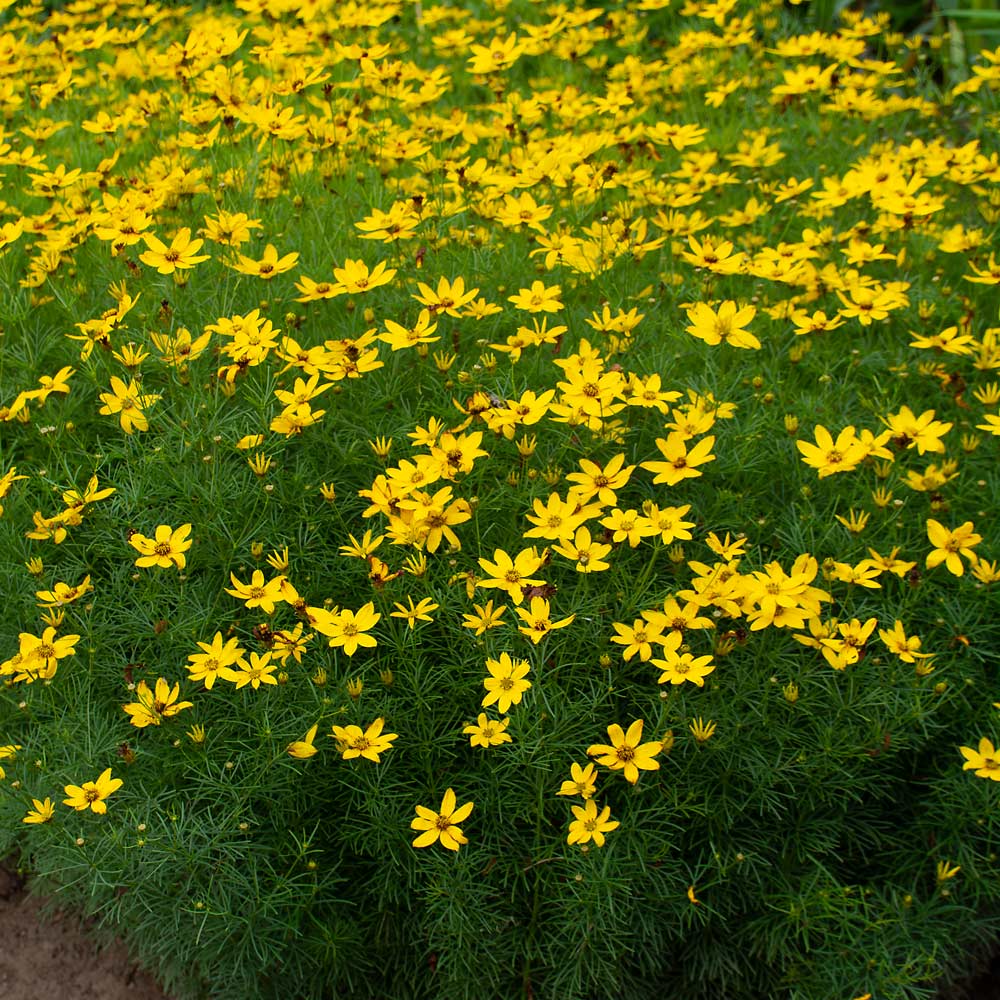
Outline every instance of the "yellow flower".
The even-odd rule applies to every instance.
[[[423,848],[440,841],[441,845],[450,851],[458,851],[460,846],[469,842],[457,824],[463,822],[473,811],[474,803],[469,801],[456,809],[456,795],[450,786],[444,794],[440,809],[437,813],[421,805],[415,807],[417,816],[410,822],[411,830],[422,831],[413,842],[414,847]]]
[[[395,607],[399,610],[391,612],[389,616],[406,619],[409,628],[413,629],[417,620],[429,622],[433,620],[428,612],[438,609],[439,605],[435,603],[429,598],[422,598],[415,606],[412,597],[407,596],[408,608],[399,602],[394,602]]]
[[[507,712],[511,706],[521,702],[524,693],[533,685],[525,679],[530,670],[530,666],[527,661],[521,660],[513,661],[507,652],[501,652],[499,660],[487,659],[485,664],[490,675],[483,682],[487,692],[481,703],[484,708],[496,703],[500,712]]]
[[[563,781],[558,794],[565,796],[579,796],[586,800],[593,796],[596,786],[596,768],[592,762],[583,767],[574,762],[571,766],[571,775],[570,779]]]
[[[659,741],[641,742],[644,721],[640,719],[633,722],[626,733],[619,724],[608,725],[607,730],[611,744],[592,744],[587,751],[588,756],[595,756],[599,763],[614,770],[623,770],[626,780],[633,784],[637,782],[640,770],[652,770],[660,768],[659,762],[654,759],[662,751],[662,745]]]
[[[90,809],[96,814],[105,814],[107,810],[105,800],[123,785],[123,780],[112,777],[112,770],[108,767],[95,781],[85,782],[82,786],[68,785],[63,788],[68,798],[64,799],[65,804],[79,811]]]
[[[567,840],[568,844],[585,844],[592,840],[599,847],[603,846],[605,842],[604,834],[618,828],[621,824],[617,821],[610,821],[610,807],[606,806],[598,813],[597,806],[593,799],[588,799],[583,807],[571,806],[575,819],[570,824]]]
[[[986,778],[996,781],[1000,781],[1000,759],[994,746],[990,740],[984,737],[979,741],[978,750],[963,746],[959,748],[966,761],[963,766],[963,770],[973,769],[978,777]]]
[[[392,743],[398,738],[398,734],[382,732],[386,721],[382,718],[378,718],[363,731],[357,724],[344,727],[333,725],[330,735],[338,742],[338,748],[344,760],[363,758],[380,764],[380,755],[390,749]]]
[[[128,543],[140,553],[140,557],[134,562],[138,568],[156,567],[166,568],[173,565],[182,570],[186,564],[186,557],[184,553],[190,549],[192,543],[188,537],[193,526],[189,523],[174,529],[167,525],[158,525],[153,538],[149,538],[137,532],[132,534]]]
[[[178,702],[180,687],[179,683],[175,683],[171,689],[168,681],[161,677],[155,683],[155,693],[151,691],[145,681],[140,681],[136,690],[138,701],[123,705],[123,709],[130,717],[131,724],[138,728],[144,728],[150,725],[159,726],[163,719],[172,717],[187,708],[193,707],[193,703],[188,701]]]
[[[48,822],[52,820],[54,813],[54,805],[50,798],[46,797],[43,802],[32,798],[33,809],[28,812],[26,816],[22,819],[22,823],[33,824],[39,824]]]
[[[700,716],[690,724],[690,730],[698,743],[703,743],[712,737],[716,729],[716,724],[711,719],[705,724]]]
[[[317,748],[312,744],[318,730],[318,723],[312,726],[301,741],[295,741],[288,745],[286,752],[291,756],[298,759],[307,759],[318,752]]]
[[[944,563],[949,572],[957,576],[963,575],[964,569],[960,556],[964,556],[973,567],[979,561],[972,549],[982,541],[982,536],[973,531],[973,521],[966,521],[956,529],[948,529],[935,519],[927,519],[927,532],[929,540],[934,547],[933,551],[926,558],[926,568],[933,568]]]
[[[487,748],[512,742],[512,737],[505,732],[509,722],[509,717],[498,721],[488,719],[485,713],[479,713],[476,724],[470,724],[463,729],[463,734],[470,735],[470,746]]]

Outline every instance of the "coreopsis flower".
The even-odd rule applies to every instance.
[[[463,734],[470,736],[470,746],[487,748],[512,742],[512,738],[506,731],[510,718],[505,718],[501,720],[489,720],[485,713],[480,713],[477,718],[477,722],[466,726],[463,730]]]
[[[531,598],[529,609],[515,608],[515,612],[525,623],[517,629],[537,645],[543,637],[553,630],[569,626],[575,619],[575,613],[555,622],[550,619],[550,602],[544,598],[536,596]]]
[[[622,653],[623,659],[627,662],[638,653],[641,661],[647,662],[652,656],[652,643],[664,643],[663,629],[666,622],[658,620],[651,621],[644,618],[634,619],[632,626],[617,622],[612,623],[617,634],[611,637],[609,641],[626,646]],[[681,633],[672,633],[667,639],[679,646],[681,641]]]
[[[902,621],[896,619],[892,630],[883,629],[879,630],[879,638],[887,648],[904,662],[915,663],[918,658],[924,659],[930,658],[933,654],[919,652],[922,642],[921,638],[916,635],[907,637],[904,628]]]
[[[450,786],[444,794],[440,809],[437,813],[421,805],[415,807],[417,816],[410,822],[411,829],[421,832],[413,842],[414,847],[423,848],[440,841],[441,845],[450,851],[457,851],[461,845],[468,843],[467,838],[457,824],[463,822],[473,812],[474,804],[471,800],[456,809],[456,795]]]
[[[335,267],[332,272],[337,281],[337,290],[351,294],[359,294],[366,293],[380,286],[390,283],[396,274],[396,269],[387,268],[385,262],[379,262],[371,271],[363,260],[346,259],[342,267]]]
[[[338,748],[344,760],[364,758],[377,764],[381,762],[380,755],[390,749],[392,743],[398,738],[398,734],[382,732],[386,721],[380,716],[364,732],[359,726],[351,725],[344,727],[333,725],[330,735],[337,741]]]
[[[139,386],[132,379],[127,386],[118,376],[111,376],[111,393],[100,393],[99,397],[104,405],[97,411],[102,415],[119,415],[121,428],[128,434],[132,434],[135,430],[144,431],[148,430],[149,425],[144,409],[149,403],[156,400],[158,396],[144,396],[140,394]]]
[[[316,631],[328,637],[328,646],[342,648],[346,655],[353,656],[359,647],[372,648],[377,647],[377,640],[367,633],[380,621],[381,614],[374,611],[374,603],[369,601],[355,612],[349,609],[343,609],[334,614],[326,613],[316,616],[313,625]],[[313,612],[324,610],[308,608],[308,611],[313,618]]]
[[[172,688],[167,680],[161,677],[156,680],[155,691],[151,691],[145,680],[140,681],[136,689],[137,702],[122,705],[124,710],[130,717],[131,724],[139,729],[152,725],[159,726],[164,719],[170,718],[187,708],[193,707],[193,703],[189,701],[178,702],[180,687],[179,683],[175,683]]]
[[[518,553],[513,559],[503,549],[495,549],[492,562],[482,557],[478,559],[479,566],[489,575],[476,582],[476,586],[483,589],[496,588],[504,590],[517,605],[523,601],[525,590],[530,587],[544,585],[545,581],[532,575],[543,565],[544,553],[540,555],[535,548],[531,547]]]
[[[507,605],[501,605],[496,609],[491,598],[485,605],[474,604],[475,614],[463,613],[463,627],[475,629],[475,636],[482,635],[487,631],[503,624],[502,616],[506,609]]]
[[[153,539],[136,532],[129,537],[129,544],[141,554],[134,564],[140,568],[157,567],[166,568],[172,565],[182,570],[186,564],[186,557],[184,553],[190,549],[192,543],[188,536],[193,526],[189,522],[175,529],[163,524],[157,526]]]
[[[267,244],[261,259],[257,260],[238,253],[236,262],[226,265],[241,273],[256,276],[268,280],[295,267],[299,259],[299,252],[291,252],[280,257],[276,248],[271,244]]]
[[[609,569],[611,565],[603,559],[611,552],[612,548],[610,544],[598,542],[593,539],[589,530],[586,526],[580,526],[576,531],[571,541],[565,539],[561,544],[553,545],[553,550],[568,559],[575,562],[575,569],[582,573],[600,572]]]
[[[746,349],[760,349],[761,344],[757,337],[744,328],[756,315],[756,307],[748,306],[738,309],[735,301],[727,300],[722,303],[717,312],[704,303],[698,303],[686,310],[691,325],[685,328],[688,333],[710,345],[715,345],[724,342],[734,347]]]
[[[19,650],[15,657],[0,665],[0,676],[8,676],[13,674],[16,682],[24,681],[30,683],[37,679],[46,680],[51,679],[55,674],[59,660],[71,655],[75,655],[75,646],[81,635],[73,634],[56,637],[56,628],[51,626],[45,629],[41,637],[26,633],[19,633]]]
[[[493,38],[487,46],[472,44],[471,49],[472,54],[468,61],[467,67],[470,73],[484,75],[508,69],[517,59],[524,50],[524,45],[518,39],[516,33],[511,32],[505,39],[498,36]]]
[[[41,824],[51,821],[54,815],[54,811],[55,807],[50,798],[46,797],[43,802],[37,799],[32,799],[33,808],[23,817],[22,823],[31,824]]]
[[[622,489],[627,483],[636,466],[632,465],[623,468],[625,457],[624,452],[614,457],[603,467],[588,459],[579,460],[580,471],[567,474],[566,480],[575,484],[570,493],[568,498],[583,504],[595,497],[601,505],[610,506],[617,503],[616,491]]]
[[[227,593],[243,601],[247,609],[260,608],[267,615],[273,614],[276,603],[284,600],[282,585],[286,579],[282,576],[276,576],[265,583],[263,572],[259,570],[254,570],[250,582],[245,584],[239,581],[235,574],[231,573],[231,581],[234,589],[226,588]]]
[[[864,459],[864,448],[856,435],[854,425],[849,425],[840,431],[835,442],[829,431],[821,425],[816,425],[814,432],[815,444],[800,440],[796,440],[796,446],[800,452],[804,463],[818,470],[819,479],[836,473],[853,470]]]
[[[466,291],[463,277],[457,277],[453,282],[441,277],[435,290],[423,282],[418,282],[419,295],[412,296],[434,315],[443,314],[457,318],[461,317],[461,309],[472,301],[479,292],[479,287]]]
[[[689,724],[689,728],[693,736],[697,743],[701,744],[708,741],[714,734],[718,725],[711,720],[705,722],[700,716]]]
[[[142,237],[149,249],[139,256],[141,262],[155,268],[161,274],[173,274],[176,270],[193,268],[196,264],[208,259],[210,255],[197,255],[204,242],[200,239],[190,240],[190,228],[181,228],[173,238],[169,247],[152,234],[143,233]]]
[[[406,327],[391,320],[384,320],[386,332],[377,339],[388,344],[393,352],[406,348],[438,342],[441,338],[432,336],[437,328],[437,323],[431,321],[430,309],[424,308],[420,312],[416,321],[412,326]]]
[[[658,679],[658,683],[663,684],[679,685],[689,681],[699,687],[704,687],[704,677],[715,670],[711,655],[695,657],[689,652],[683,653],[668,651],[666,658],[654,658],[650,663],[662,671]]]
[[[88,574],[81,583],[72,586],[60,581],[56,583],[51,591],[40,591],[36,592],[39,607],[50,609],[59,608],[76,600],[93,589],[90,582],[91,578]]]
[[[560,285],[545,286],[543,282],[535,280],[529,288],[521,288],[516,295],[508,296],[508,300],[518,308],[532,313],[545,312],[557,312],[563,310],[563,305],[560,299],[561,289]]]
[[[992,742],[983,736],[980,741],[977,749],[963,746],[959,748],[966,761],[963,766],[963,770],[974,770],[976,776],[1000,782],[1000,758]]]
[[[318,751],[313,742],[318,730],[318,723],[315,723],[307,732],[304,738],[301,740],[294,741],[287,746],[286,752],[291,756],[297,759],[307,759],[315,755]]]
[[[563,782],[557,794],[565,796],[581,796],[585,801],[592,797],[596,789],[596,769],[593,763],[588,763],[583,767],[574,762],[571,766],[571,777]]]
[[[685,435],[681,432],[673,431],[666,439],[658,438],[655,442],[665,461],[649,461],[641,463],[641,467],[655,473],[653,484],[666,484],[672,486],[687,478],[698,477],[703,473],[695,467],[715,460],[715,456],[711,453],[715,442],[714,434],[703,438],[688,452]]]
[[[197,642],[203,653],[189,654],[187,658],[191,663],[185,665],[189,673],[189,679],[193,681],[203,681],[206,690],[211,690],[218,677],[233,683],[239,679],[239,673],[231,668],[246,654],[246,650],[240,647],[238,638],[234,637],[224,640],[221,632],[217,632],[210,643]]]
[[[274,675],[277,665],[271,662],[272,654],[268,652],[261,655],[251,652],[248,660],[242,656],[237,662],[238,670],[234,686],[239,689],[249,684],[256,691],[261,684],[278,685],[278,680]]]
[[[965,522],[956,529],[949,529],[934,519],[927,519],[927,532],[929,540],[934,547],[933,551],[927,556],[925,566],[932,568],[944,563],[949,572],[957,576],[963,575],[964,569],[960,556],[965,557],[972,567],[976,565],[978,558],[973,550],[982,540],[982,536],[973,531],[974,526],[972,521]]]
[[[640,544],[642,538],[658,534],[657,530],[648,517],[638,511],[632,509],[622,510],[616,506],[609,515],[601,519],[600,524],[612,532],[612,541],[618,543],[624,541],[628,541],[630,547],[635,548]]]
[[[65,804],[79,811],[90,809],[97,814],[106,814],[107,810],[105,800],[123,785],[122,779],[112,778],[112,769],[108,768],[94,781],[85,782],[82,786],[68,785],[63,788],[68,798],[64,799]]]
[[[657,741],[641,742],[644,722],[640,719],[633,722],[626,733],[619,724],[610,724],[607,729],[610,744],[595,744],[588,747],[587,754],[597,758],[597,762],[614,770],[623,770],[624,776],[633,785],[638,779],[640,770],[652,770],[660,768],[659,762],[654,759],[662,751],[662,744]]]
[[[411,596],[407,596],[408,607],[400,602],[393,602],[398,610],[390,612],[390,616],[405,619],[408,627],[412,630],[417,620],[431,622],[430,612],[438,609],[439,605],[430,598],[424,597],[415,605]]]
[[[530,666],[526,660],[512,660],[508,652],[501,652],[499,659],[488,658],[485,663],[490,676],[484,679],[484,686],[487,692],[481,703],[484,708],[497,703],[498,712],[506,713],[512,705],[520,704],[524,693],[532,686],[531,682],[525,679],[530,671]]]
[[[605,833],[615,830],[620,826],[620,821],[610,821],[610,807],[606,806],[598,813],[597,805],[593,799],[588,799],[583,807],[571,806],[575,819],[570,824],[566,843],[573,844],[586,844],[592,840],[596,846],[601,847],[605,844]]]
[[[954,425],[950,422],[935,421],[935,410],[927,410],[917,416],[906,406],[902,406],[897,413],[888,415],[881,420],[892,431],[892,441],[898,447],[907,449],[916,447],[921,456],[926,452],[944,453],[945,448],[942,438]]]

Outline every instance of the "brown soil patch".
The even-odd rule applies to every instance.
[[[130,959],[124,945],[117,943],[101,949],[86,934],[80,920],[65,913],[41,914],[39,901],[26,893],[22,878],[0,865],[0,996],[6,1000],[34,1000],[49,996],[65,1000],[169,1000],[150,975],[138,969]]]

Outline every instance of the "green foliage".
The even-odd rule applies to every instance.
[[[977,59],[979,87],[941,83],[936,43],[893,40],[887,23],[832,4],[798,12],[776,4],[597,4],[591,12],[540,3],[359,5],[248,0],[224,11],[145,5],[9,7],[2,16],[19,82],[3,90],[0,353],[0,582],[8,610],[0,629],[0,851],[18,851],[43,884],[124,936],[178,998],[540,998],[927,998],[999,924],[995,754],[998,603],[996,318],[996,55]],[[578,572],[576,531],[545,535],[551,494],[566,498],[588,461],[608,470],[618,458],[632,470],[586,518],[593,572]],[[611,812],[605,842],[577,843],[569,771],[626,746],[655,764],[637,774],[597,763],[595,802]],[[455,845],[414,846],[418,805],[438,816],[448,789],[473,808]],[[520,702],[483,705],[489,663],[506,654],[530,667]],[[405,511],[422,486],[429,497],[446,486],[456,540],[432,538],[433,518]],[[531,588],[503,589],[492,565],[535,545]],[[674,526],[616,539],[615,506],[641,518],[667,508]],[[216,636],[244,654],[209,684],[195,665]],[[413,331],[432,300],[435,342],[394,348],[392,322]],[[396,205],[405,237],[370,240],[359,225]],[[377,719],[386,722],[378,760],[343,754]],[[648,659],[619,641],[643,615],[658,631]],[[403,461],[424,462],[424,480],[388,496],[378,477],[409,475]],[[469,741],[481,712],[512,741],[484,748]],[[344,624],[371,604],[370,645],[353,648]],[[679,678],[684,654],[712,661],[701,685]],[[497,628],[468,628],[488,599],[507,608]],[[178,252],[207,258],[171,272],[165,247],[184,229]],[[479,44],[497,52],[498,73],[472,71]],[[535,280],[561,304],[549,314],[529,302]],[[239,212],[254,220],[240,246],[225,242]],[[63,804],[90,789],[106,815]],[[801,15],[827,30],[819,49],[802,31]],[[524,624],[543,594],[551,627]],[[270,610],[250,591],[278,577]],[[242,683],[270,655],[271,682]],[[451,309],[459,277],[475,302]],[[597,502],[577,492],[564,519]],[[49,663],[38,645],[70,644]]]

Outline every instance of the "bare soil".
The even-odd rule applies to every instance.
[[[85,927],[79,919],[61,912],[42,916],[39,901],[27,893],[22,880],[12,870],[0,866],[0,996],[5,1000],[34,1000],[49,996],[65,1000],[169,1000],[149,974],[137,968],[130,959],[124,945],[117,943],[101,950],[85,932]]]

